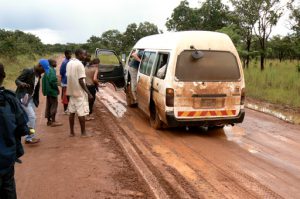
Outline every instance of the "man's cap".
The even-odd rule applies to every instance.
[[[46,59],[41,59],[40,58],[39,63],[42,67],[44,69],[45,73],[48,73],[50,69],[49,61]]]

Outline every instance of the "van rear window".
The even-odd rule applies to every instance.
[[[240,78],[240,73],[238,64],[236,58],[233,54],[229,52],[219,51],[200,51],[204,55],[198,59],[193,59],[192,54],[196,50],[189,50],[187,51],[183,51],[178,57],[175,75],[179,81],[238,81]]]

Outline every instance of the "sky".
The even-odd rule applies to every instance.
[[[10,30],[19,30],[37,35],[41,39],[43,43],[51,44],[58,43],[85,43],[92,35],[99,36],[104,32],[111,29],[118,29],[121,33],[125,31],[128,24],[133,23],[138,23],[147,21],[156,24],[160,30],[167,31],[165,25],[167,18],[171,16],[174,8],[178,6],[181,0],[141,0],[137,1],[133,0],[86,0],[82,1],[68,0],[0,0],[0,28]],[[289,15],[285,14],[274,29],[273,34],[278,34],[285,35],[289,32],[287,19]],[[199,7],[199,0],[188,0],[191,7]]]

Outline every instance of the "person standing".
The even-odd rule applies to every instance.
[[[15,163],[24,153],[21,141],[21,137],[29,133],[29,129],[27,125],[28,118],[15,94],[11,91],[5,89],[2,85],[3,81],[5,77],[4,65],[0,63],[0,198],[7,199],[15,199],[17,198],[15,182],[14,173],[14,167]]]
[[[56,71],[55,69],[57,65],[57,64],[56,60],[50,59],[48,61],[50,65],[50,67],[49,72],[44,75],[42,79],[42,87],[43,95],[46,96],[46,100],[45,117],[47,120],[47,126],[55,127],[56,126],[60,126],[63,124],[61,123],[56,121],[56,117],[58,102],[57,95],[58,97],[59,91],[57,81]]]
[[[81,49],[77,49],[75,53],[76,58],[70,60],[67,66],[67,94],[70,98],[68,106],[68,110],[70,114],[69,116],[70,134],[71,137],[75,136],[74,129],[74,125],[75,113],[77,114],[79,119],[81,130],[81,137],[88,137],[85,128],[85,118],[89,113],[89,106],[88,101],[93,99],[93,97],[89,91],[86,86],[85,80],[86,76],[84,66],[81,61],[83,61],[84,57],[84,51]]]
[[[89,100],[89,114],[86,118],[87,121],[95,119],[91,116],[91,115],[93,111],[93,107],[95,100],[97,90],[99,85],[98,78],[98,72],[99,68],[100,60],[99,58],[94,58],[90,63],[90,64],[85,67],[86,79],[86,84],[89,91],[92,94],[93,98],[92,100]]]
[[[89,65],[91,61],[91,54],[85,50],[84,51],[84,58],[82,62],[85,67]]]
[[[131,79],[131,92],[133,97],[134,103],[135,104],[137,104],[137,95],[136,91],[137,87],[137,76],[138,70],[141,60],[142,56],[144,51],[142,50],[137,50],[131,54],[132,59],[129,63],[129,72]]]
[[[27,125],[30,129],[30,134],[25,137],[25,143],[28,144],[33,144],[37,143],[41,140],[35,137],[36,114],[35,111],[36,107],[38,107],[39,103],[39,99],[40,81],[41,76],[44,72],[48,73],[49,71],[49,63],[47,59],[42,59],[40,60],[39,60],[38,64],[32,68],[28,68],[23,70],[21,74],[16,80],[15,82],[17,86],[16,93],[17,98],[21,101],[22,106],[25,111],[27,115],[29,120]]]
[[[62,89],[61,96],[62,103],[64,107],[64,112],[67,113],[68,102],[68,98],[66,94],[67,87],[67,83],[66,68],[67,64],[71,58],[72,56],[72,52],[69,50],[67,50],[63,53],[65,54],[65,58],[62,63],[60,69],[61,81],[61,85]]]

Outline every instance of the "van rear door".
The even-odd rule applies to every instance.
[[[243,83],[244,80],[241,77],[241,73],[237,58],[231,52],[221,51],[207,51],[185,50],[178,56],[175,73],[174,90],[175,88],[174,105],[174,113],[176,118],[180,119],[203,118],[213,118],[232,117],[238,115],[240,109],[241,95]]]
[[[105,49],[96,49],[95,56],[100,59],[99,70],[98,78],[101,83],[107,83],[107,82],[111,83],[117,88],[124,88],[125,84],[124,74],[124,70],[123,65],[121,61],[115,52],[116,51]]]

